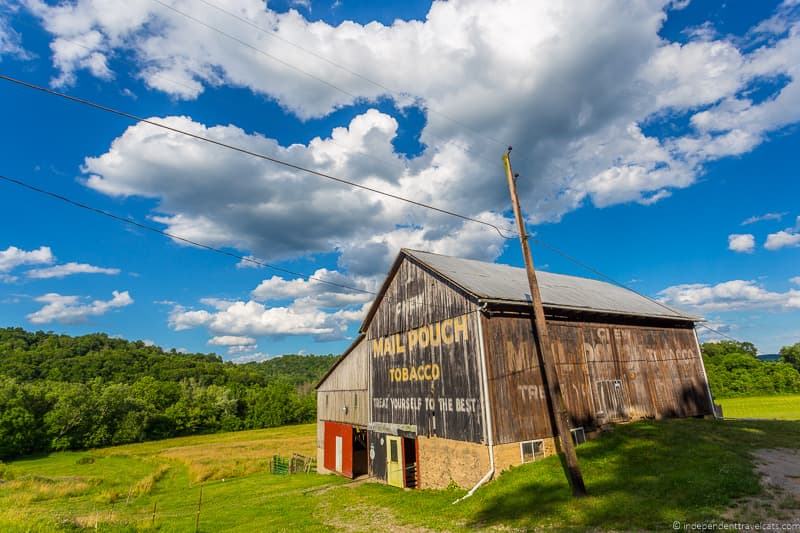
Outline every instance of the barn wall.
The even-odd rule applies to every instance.
[[[319,387],[317,391],[317,420],[342,422],[366,427],[369,420],[369,361],[366,343],[362,340],[338,365]]]
[[[648,417],[655,418],[711,414],[699,354],[692,329],[549,321],[548,326],[558,374],[573,427],[595,427],[601,424]],[[497,317],[484,318],[484,336],[486,344],[490,395],[496,443],[505,443],[553,436],[543,376],[529,318]]]
[[[442,489],[453,483],[463,488],[471,488],[483,477],[489,469],[490,461],[487,445],[439,438],[418,438],[420,488],[427,489]]]
[[[370,355],[371,365],[372,423],[416,426],[416,434],[475,442],[483,442],[480,367],[478,348],[479,320],[477,307],[457,290],[406,258],[398,268],[367,329],[366,342]]]

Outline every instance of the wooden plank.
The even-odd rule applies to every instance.
[[[483,432],[478,337],[478,307],[456,288],[406,257],[399,267],[367,328],[366,344],[370,357],[371,374],[372,422],[415,426],[417,434],[476,442],[483,442]]]
[[[548,322],[556,364],[573,427],[583,426],[588,428],[626,418],[654,418],[710,414],[705,397],[705,383],[691,329],[623,325],[552,320]],[[552,436],[544,398],[537,395],[537,387],[541,386],[541,372],[527,317],[496,316],[484,320],[484,334],[486,341],[491,403],[497,444]],[[607,407],[617,410],[621,401],[624,413],[607,413]]]

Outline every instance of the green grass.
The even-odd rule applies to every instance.
[[[775,395],[771,396],[764,396],[741,398],[732,398],[717,400],[723,407],[723,415],[727,418],[750,418],[796,420],[800,420],[800,395]]]
[[[451,503],[464,494],[463,489],[404,491],[376,483],[350,484],[340,477],[315,475],[274,476],[265,471],[254,452],[290,454],[298,444],[313,448],[316,430],[313,425],[177,439],[83,452],[57,453],[0,466],[0,477],[10,480],[0,484],[0,531],[37,531],[74,530],[82,527],[107,531],[193,531],[201,482],[197,472],[213,472],[203,484],[200,531],[323,531],[333,529],[356,531],[422,528],[441,530],[571,528],[648,529],[671,527],[673,520],[694,521],[719,518],[735,499],[757,494],[762,490],[749,452],[761,448],[800,448],[800,421],[722,421],[687,419],[625,425],[577,448],[590,495],[581,501],[572,499],[557,458],[552,457],[509,470],[468,499],[456,505]],[[240,447],[256,466],[244,468],[232,458]],[[156,505],[156,521],[152,523],[152,506]]]

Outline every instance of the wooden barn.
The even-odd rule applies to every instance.
[[[525,269],[404,249],[398,256],[361,327],[359,337],[318,384],[318,464],[321,472],[334,471],[353,478],[365,473],[396,486],[434,488],[454,482],[466,488],[506,468],[553,454],[556,446],[540,358],[534,341],[529,293]],[[713,405],[694,327],[699,319],[661,305],[624,288],[591,279],[541,272],[537,274],[558,374],[576,443],[605,425],[645,418],[684,417],[711,414]]]

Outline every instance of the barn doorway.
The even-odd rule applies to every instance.
[[[387,436],[387,453],[386,457],[387,465],[387,484],[402,488],[416,488],[419,483],[419,477],[417,455],[418,450],[416,439],[407,437],[397,436]]]
[[[598,414],[607,421],[618,422],[627,420],[627,411],[624,397],[624,393],[621,380],[617,379],[611,380],[603,380],[595,382],[597,395],[599,411]]]
[[[386,436],[387,450],[387,484],[402,488],[405,486],[402,446],[402,437],[392,436]]]
[[[359,476],[368,474],[368,438],[366,429],[360,428],[354,428],[353,435],[353,460],[352,473],[354,478]]]
[[[417,488],[418,484],[418,472],[417,449],[417,443],[416,439],[405,437],[403,439],[403,450],[404,462],[405,488]]]

